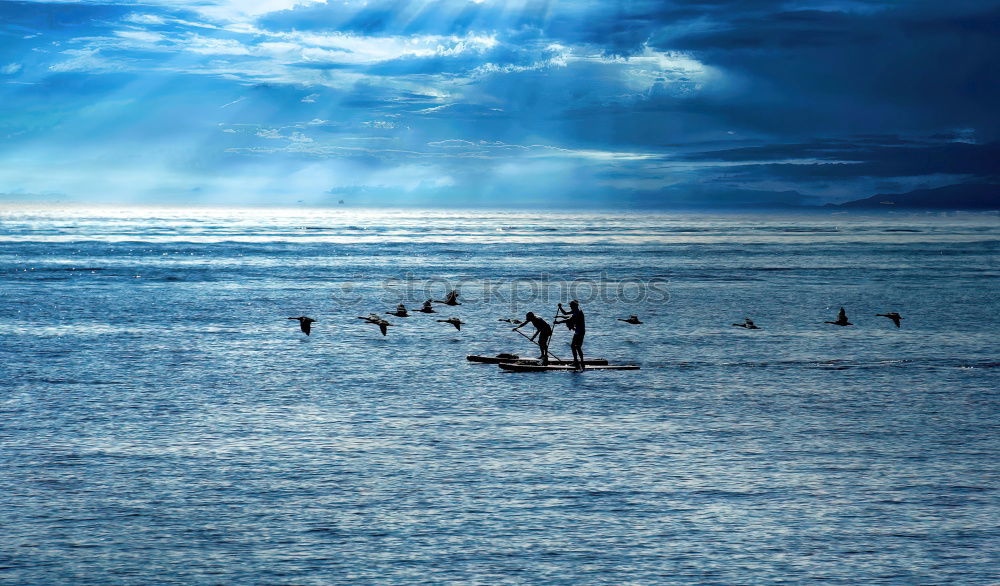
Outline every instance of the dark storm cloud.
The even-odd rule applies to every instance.
[[[995,2],[958,3],[954,11],[931,9],[921,3],[899,4],[884,10],[855,12],[806,10],[732,15],[690,33],[675,35],[668,29],[651,41],[657,48],[692,51],[699,59],[737,75],[741,81],[739,92],[748,99],[738,102],[705,100],[693,106],[707,112],[717,111],[737,124],[791,134],[871,131],[927,131],[945,126],[974,127],[988,139],[997,138],[1000,131],[993,105],[1000,99],[1000,81],[994,72],[1000,68],[1000,10]]]

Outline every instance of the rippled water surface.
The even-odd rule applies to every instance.
[[[0,583],[612,583],[996,583],[1000,519],[997,454],[1000,221],[994,216],[747,216],[552,214],[331,210],[7,209],[0,217]],[[580,297],[588,318],[587,354],[642,365],[642,371],[518,374],[466,362],[466,354],[531,353],[531,347],[498,319],[533,310],[551,319],[555,302]],[[443,295],[450,286],[460,287],[464,304],[435,316],[393,317],[388,337],[355,317]],[[551,349],[568,356],[568,332],[559,326]],[[286,316],[317,318],[309,338]],[[826,325],[844,305],[854,327]],[[764,329],[751,332],[729,326],[748,315]],[[468,323],[460,331],[433,320],[454,315]],[[874,313],[903,313],[902,329]],[[615,320],[631,313],[646,323],[634,327]]]

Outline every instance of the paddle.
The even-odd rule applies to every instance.
[[[537,346],[540,345],[532,339],[521,331],[516,329],[514,331],[516,332],[524,337]],[[548,355],[558,361],[562,362],[563,360],[559,357],[554,354],[549,350]]]

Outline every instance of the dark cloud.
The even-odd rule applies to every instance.
[[[672,44],[683,49],[716,51],[727,50],[790,50],[876,42],[880,33],[874,26],[877,22],[861,15],[813,10],[791,12],[780,12],[764,17],[735,19],[703,32],[683,36]]]
[[[996,2],[983,2],[973,6],[959,1],[957,15],[944,15],[906,5],[870,12],[816,11],[777,12],[747,16],[736,14],[686,34],[675,35],[668,29],[651,42],[661,49],[691,51],[705,62],[727,71],[740,81],[734,88],[742,99],[724,95],[691,105],[705,112],[718,112],[736,124],[777,133],[798,134],[869,131],[881,132],[926,131],[950,127],[974,127],[989,138],[1000,138],[1000,128],[992,105],[1000,99],[1000,79],[993,73],[1000,68],[1000,11]]]

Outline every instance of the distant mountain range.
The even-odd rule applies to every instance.
[[[917,190],[899,194],[879,194],[866,198],[838,204],[828,204],[828,207],[859,209],[923,209],[946,210],[1000,210],[1000,184],[958,184],[938,188]]]

